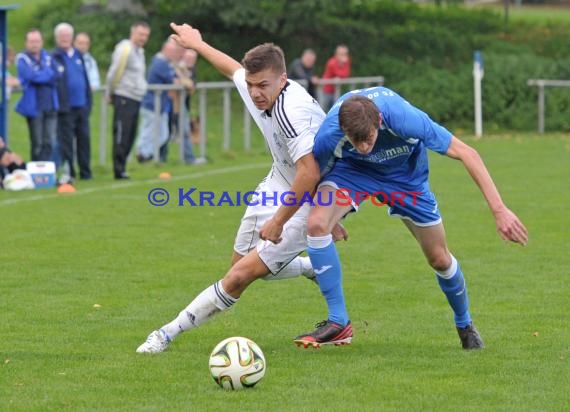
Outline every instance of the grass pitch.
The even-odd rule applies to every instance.
[[[221,191],[252,190],[268,169],[268,155],[257,154],[222,160],[202,168],[168,167],[174,178],[166,182],[155,178],[165,167],[132,165],[132,182],[113,182],[108,173],[91,182],[79,182],[76,194],[60,195],[51,190],[0,194],[2,229],[0,292],[0,411],[97,411],[212,410],[308,411],[357,409],[362,411],[473,410],[561,411],[568,408],[569,358],[568,219],[570,161],[569,136],[536,137],[515,135],[469,140],[482,154],[508,205],[519,214],[531,233],[527,248],[503,243],[495,232],[494,223],[484,201],[459,163],[436,155],[431,157],[432,187],[438,197],[452,251],[458,257],[467,279],[474,318],[488,347],[480,352],[461,351],[448,305],[413,239],[398,220],[387,217],[385,210],[366,203],[361,212],[345,221],[352,238],[338,246],[345,269],[345,292],[355,331],[353,346],[305,350],[294,347],[292,338],[326,316],[325,304],[314,284],[304,279],[254,283],[235,307],[202,327],[180,336],[166,353],[144,357],[134,352],[149,332],[174,317],[196,294],[225,274],[243,207],[178,207],[175,200],[178,188]],[[210,351],[220,340],[233,335],[247,336],[261,345],[269,366],[264,380],[253,389],[231,394],[218,388],[210,377],[207,365]],[[150,189],[164,187],[172,196],[169,205],[153,208],[146,199]]]

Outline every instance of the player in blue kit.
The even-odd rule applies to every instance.
[[[427,114],[413,106],[392,90],[382,87],[375,87],[363,90],[356,90],[343,95],[331,109],[316,136],[313,152],[320,166],[322,179],[317,194],[322,199],[334,199],[328,207],[319,201],[311,210],[308,223],[308,253],[322,293],[328,304],[328,319],[318,324],[315,331],[298,336],[294,341],[298,345],[318,347],[325,344],[350,344],[353,334],[343,296],[341,264],[331,236],[332,227],[350,212],[357,211],[359,204],[369,196],[376,203],[388,203],[388,214],[400,218],[418,242],[430,266],[435,270],[437,280],[453,311],[457,330],[464,349],[483,349],[484,344],[471,318],[465,280],[459,264],[448,248],[444,228],[435,197],[430,190],[427,148],[461,161],[481,191],[495,219],[496,226],[501,238],[525,245],[528,239],[527,230],[517,216],[506,207],[488,171],[476,150],[456,138],[448,130],[431,120]]]

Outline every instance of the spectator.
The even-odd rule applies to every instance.
[[[74,143],[77,154],[77,160],[79,167],[79,177],[83,180],[88,180],[92,178],[90,163],[90,132],[89,119],[92,102],[92,97],[84,61],[80,52],[72,46],[74,30],[70,23],[59,23],[54,30],[56,48],[52,54],[58,75],[57,80],[57,88],[59,101],[58,124],[58,135],[60,147],[62,166],[69,169],[61,176],[60,183],[73,183],[76,177],[74,164],[75,160]]]
[[[89,35],[85,32],[81,32],[76,35],[74,43],[75,48],[82,54],[89,83],[91,90],[98,90],[101,86],[100,74],[97,63],[93,56],[89,53],[90,45],[90,39]]]
[[[349,54],[349,50],[347,46],[343,44],[341,44],[336,47],[335,54],[327,61],[322,79],[337,79],[350,77],[351,73],[351,62]],[[323,97],[322,106],[326,113],[332,106],[337,97],[336,94],[336,86],[331,84],[325,85],[323,87]]]
[[[316,98],[316,84],[318,81],[318,77],[314,75],[313,71],[316,60],[316,53],[311,49],[305,49],[300,58],[295,59],[291,64],[288,71],[288,78],[295,80],[304,80],[307,82],[304,86],[312,97]]]
[[[184,123],[184,129],[182,135],[182,142],[184,154],[184,160],[186,164],[203,164],[207,161],[203,158],[196,158],[193,151],[193,144],[191,138],[192,127],[191,123],[191,96],[195,89],[196,79],[196,63],[198,55],[196,51],[192,49],[185,49],[181,59],[175,67],[177,76],[181,84],[185,86],[187,93],[183,109],[178,109],[179,102],[178,98],[174,99],[173,104],[173,115],[171,121],[172,130],[176,132],[170,134],[176,134],[178,127],[178,119],[180,111],[184,111],[186,117]]]
[[[30,160],[35,161],[45,161],[50,160],[52,153],[52,143],[56,140],[58,100],[55,84],[56,73],[53,63],[52,58],[43,47],[43,38],[41,32],[35,28],[26,33],[25,50],[16,56],[17,75],[22,87],[22,95],[14,110],[26,118],[30,137]]]
[[[146,22],[137,22],[130,27],[130,37],[121,41],[115,46],[110,67],[107,74],[107,82],[106,97],[109,102],[113,104],[114,111],[113,120],[113,162],[115,179],[130,179],[126,171],[126,161],[136,137],[139,113],[141,102],[146,92],[147,86],[145,75],[146,68],[144,52],[144,48],[150,35],[150,28]]]
[[[0,136],[0,188],[3,188],[2,184],[6,175],[6,172],[10,174],[19,169],[26,170],[26,164],[18,154],[11,151],[7,146],[3,138]]]
[[[167,162],[168,143],[170,135],[169,130],[169,113],[171,112],[172,100],[176,94],[173,90],[169,92],[165,91],[160,92],[160,112],[159,125],[157,126],[156,122],[154,102],[154,91],[148,91],[143,99],[141,111],[142,117],[142,123],[137,148],[137,159],[140,163],[153,159],[154,149],[155,130],[159,129],[159,134],[158,139],[160,147],[160,162]],[[175,41],[169,39],[163,45],[160,52],[155,55],[151,62],[148,73],[148,83],[152,85],[170,85],[180,82],[176,77],[174,65],[180,60],[183,50]]]
[[[6,169],[11,173],[17,169],[25,169],[25,163],[22,159],[18,154],[11,151],[7,146],[3,138],[4,137],[0,137],[0,169]],[[3,171],[0,170],[0,174]]]

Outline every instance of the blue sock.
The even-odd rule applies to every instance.
[[[318,237],[308,236],[308,252],[314,272],[315,271],[319,287],[327,303],[328,309],[328,320],[345,326],[348,322],[348,318],[342,285],[342,274],[340,262],[336,248],[332,240],[332,236],[330,235]]]
[[[437,278],[441,289],[445,294],[450,305],[454,312],[454,319],[457,327],[464,328],[471,324],[471,317],[468,309],[469,305],[467,290],[464,277],[457,260],[452,255],[452,265],[445,272],[436,272]]]

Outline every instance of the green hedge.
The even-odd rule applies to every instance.
[[[536,89],[525,85],[529,78],[570,79],[570,26],[562,23],[537,26],[527,23],[511,24],[508,32],[504,32],[504,19],[497,13],[457,7],[421,7],[411,2],[372,0],[327,1],[323,0],[265,1],[187,0],[183,2],[168,0],[157,2],[142,0],[150,12],[147,19],[152,27],[151,39],[147,47],[147,58],[151,57],[170,33],[169,21],[188,22],[200,28],[206,40],[239,60],[248,49],[258,43],[272,41],[281,45],[290,60],[298,56],[304,47],[312,47],[318,54],[317,73],[321,73],[324,63],[339,42],[346,43],[350,47],[353,60],[353,76],[384,75],[386,84],[429,113],[434,118],[453,128],[473,129],[473,50],[482,50],[485,62],[485,75],[483,84],[485,130],[527,130],[536,128]],[[89,31],[93,39],[92,52],[103,70],[107,68],[114,43],[128,35],[129,25],[139,17],[95,12],[81,14],[81,0],[53,0],[49,5],[38,8],[37,22],[49,41],[54,24],[67,20],[79,30]],[[547,130],[570,131],[569,119],[570,89],[550,89],[547,96]],[[216,80],[221,78],[209,64],[199,61],[200,80]]]

